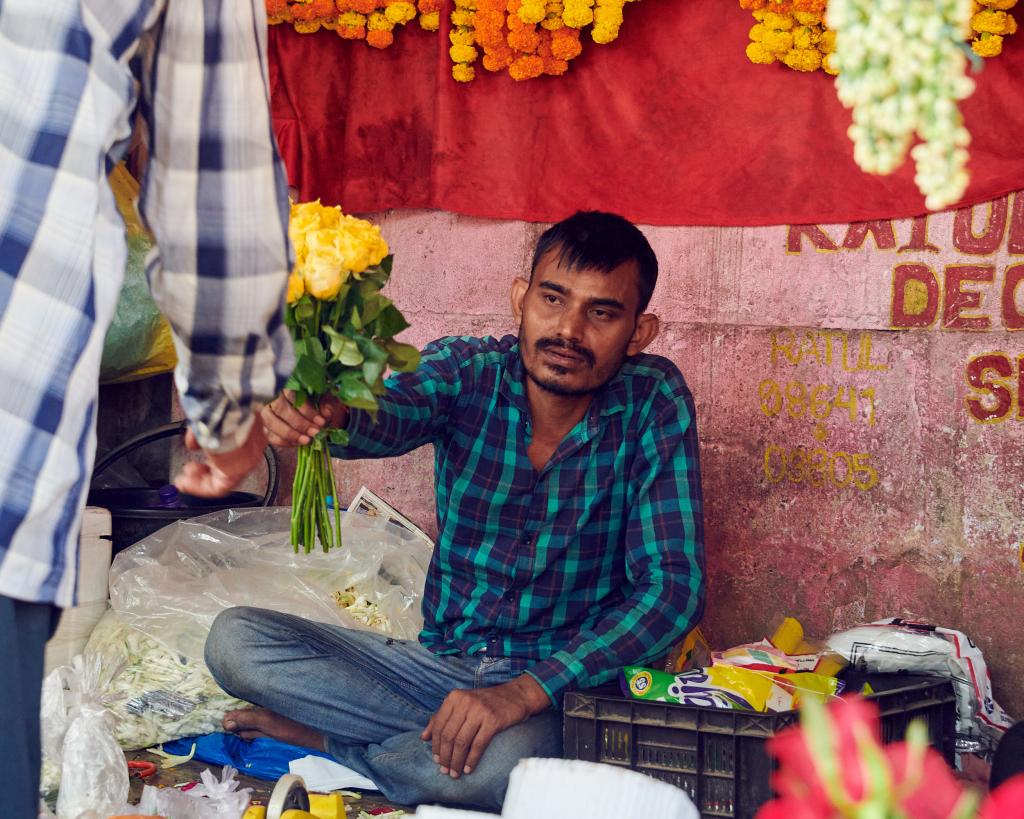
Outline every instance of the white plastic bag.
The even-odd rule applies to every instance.
[[[346,515],[342,547],[329,553],[296,554],[290,544],[290,508],[264,508],[222,512],[173,523],[117,555],[110,572],[111,608],[93,632],[85,653],[104,655],[104,668],[122,667],[106,693],[117,718],[117,736],[123,748],[134,749],[218,729],[225,712],[245,705],[219,689],[203,662],[203,648],[213,620],[222,610],[234,606],[258,606],[352,628],[373,630],[413,640],[422,628],[420,601],[431,549],[411,532],[385,520],[357,514]]]
[[[239,788],[235,769],[226,765],[219,780],[208,769],[201,772],[201,783],[187,792],[171,788],[161,788],[145,785],[138,806],[123,805],[118,812],[135,815],[167,816],[176,819],[239,819],[249,806],[252,792],[250,788]]]
[[[206,734],[221,729],[221,718],[230,710],[246,707],[247,703],[230,696],[219,687],[203,663],[183,656],[124,622],[122,615],[112,610],[106,614],[94,630],[86,649],[86,655],[100,657],[104,668],[111,671],[105,694],[109,709],[115,717],[115,735],[121,747],[130,750],[146,748],[181,737]]]
[[[957,700],[957,715],[956,726],[958,745],[971,742],[975,747],[963,746],[963,750],[980,750],[983,754],[992,751],[1012,721],[994,699],[988,670],[980,649],[963,632],[897,618],[892,618],[858,626],[830,637],[827,643],[828,648],[843,656],[855,669],[870,672],[893,673],[905,672],[945,677],[952,681]]]
[[[87,810],[95,810],[105,816],[128,798],[128,775],[126,759],[114,736],[113,719],[102,698],[107,684],[100,657],[86,658],[80,655],[73,659],[71,666],[61,669],[67,688],[63,696],[67,707],[67,726],[61,749],[61,778],[56,810],[58,819],[74,819]]]

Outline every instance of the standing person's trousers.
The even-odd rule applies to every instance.
[[[40,724],[40,703],[45,647],[59,620],[60,610],[51,604],[29,603],[0,595],[0,769],[3,773],[4,783],[1,813],[4,819],[37,819],[39,807],[39,782],[41,763]]]

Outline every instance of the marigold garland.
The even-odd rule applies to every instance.
[[[623,20],[623,7],[628,0],[453,0],[449,52],[454,80],[467,83],[475,79],[477,64],[490,72],[507,71],[514,80],[531,79],[545,75],[556,76],[566,73],[570,62],[582,53],[581,33],[589,26],[591,39],[598,44],[607,44],[617,39]],[[269,24],[290,24],[301,33],[313,33],[322,29],[333,30],[341,39],[366,41],[372,47],[385,48],[393,44],[395,28],[416,21],[426,31],[439,31],[442,0],[265,0]],[[803,51],[811,50],[822,38],[821,32],[808,30],[800,35]],[[774,0],[740,0],[744,3],[776,4]],[[770,44],[775,35],[762,26]],[[994,5],[1017,0],[987,0]],[[988,28],[999,28],[992,21]],[[788,59],[799,59],[800,52]]]
[[[750,43],[746,47],[747,59],[756,64],[781,63],[794,70],[809,72],[820,68],[829,74],[837,74],[834,64],[835,34],[828,27],[825,18],[826,0],[739,0],[739,7],[751,11],[757,23],[749,30]],[[973,0],[972,32],[971,49],[981,57],[994,57],[1001,53],[1005,37],[1016,32],[1017,23],[1009,11],[1019,0]],[[581,7],[593,5],[593,0],[570,0]]]

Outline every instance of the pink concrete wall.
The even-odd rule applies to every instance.
[[[681,367],[696,397],[702,448],[710,593],[706,628],[719,646],[760,637],[776,615],[798,615],[811,634],[824,635],[870,618],[910,615],[964,630],[982,646],[993,670],[997,696],[1016,717],[1024,713],[1024,655],[1016,619],[1024,607],[1021,544],[1024,539],[1024,336],[1011,330],[1024,310],[1024,285],[1012,287],[1024,266],[1024,193],[1017,199],[927,218],[861,226],[822,226],[819,232],[787,228],[644,228],[661,261],[662,273],[651,307],[664,324],[652,351],[669,356]],[[390,294],[413,323],[405,339],[420,344],[444,334],[497,334],[513,331],[507,296],[512,277],[525,274],[532,247],[543,226],[467,218],[441,212],[401,212],[376,216],[397,258]],[[344,497],[365,483],[434,533],[432,451],[427,447],[399,460],[338,465]],[[906,297],[904,324],[936,317],[929,328],[895,329],[893,316],[895,268],[908,263],[921,281],[895,290]],[[978,267],[954,270],[948,294],[946,265]],[[969,371],[977,384],[995,383],[995,391],[970,387]],[[978,280],[952,286],[965,273]]]

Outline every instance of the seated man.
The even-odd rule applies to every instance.
[[[234,608],[217,617],[206,644],[206,662],[225,691],[263,707],[228,714],[224,726],[246,738],[265,735],[322,750],[375,781],[390,801],[406,804],[445,802],[499,809],[512,767],[524,756],[560,756],[560,701],[567,688],[590,686],[611,679],[622,665],[654,661],[700,619],[704,597],[702,503],[693,399],[678,369],[668,359],[642,353],[658,332],[658,318],[645,312],[657,278],[657,259],[641,232],[619,216],[581,212],[544,232],[535,251],[530,281],[518,278],[512,285],[512,309],[520,324],[518,338],[446,338],[427,346],[419,370],[391,378],[377,418],[330,403],[298,409],[282,396],[263,412],[268,435],[278,446],[304,443],[328,422],[348,429],[351,443],[335,452],[340,458],[394,457],[428,443],[435,445],[438,537],[423,596],[424,629],[415,643],[258,609]]]

